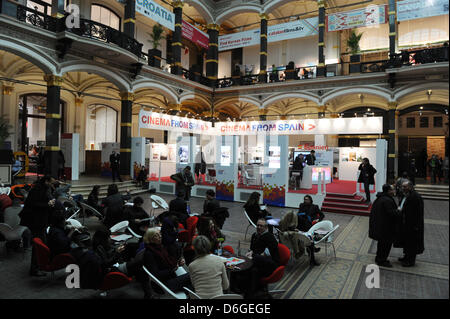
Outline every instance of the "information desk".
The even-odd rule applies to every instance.
[[[308,165],[303,168],[303,174],[302,179],[300,183],[300,189],[312,189],[312,185],[317,185],[318,183],[318,177],[320,171],[322,174],[322,182],[326,184],[331,183],[331,178],[332,168],[328,166],[308,166]]]

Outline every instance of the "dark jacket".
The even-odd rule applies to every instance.
[[[206,199],[204,202],[203,209],[203,214],[209,215],[212,216],[213,212],[220,208],[220,202],[216,199],[215,198],[211,200]]]
[[[101,265],[101,260],[99,256],[91,250],[84,248],[79,247],[74,249],[69,253],[75,258],[76,262],[80,269],[80,287],[84,289],[98,289],[100,286],[104,277]]]
[[[107,249],[101,245],[99,245],[94,249],[94,253],[99,257],[101,262],[101,266],[103,274],[106,274],[115,263],[119,262],[121,255],[115,250],[113,246],[108,249]]]
[[[257,203],[250,205],[247,202],[244,206],[244,208],[251,220],[256,224],[258,219],[263,218],[265,218],[268,214],[269,213],[265,210],[261,210],[260,205]]]
[[[62,229],[58,227],[51,227],[48,234],[47,239],[47,245],[50,250],[50,254],[51,258],[52,258],[57,255],[64,253],[68,253],[69,252],[71,248],[70,243],[71,245],[71,241],[70,239],[67,235],[64,229]]]
[[[278,250],[278,243],[275,237],[272,233],[266,232],[261,235],[260,236],[256,231],[252,236],[251,240],[250,249],[255,254],[261,255],[267,247],[269,251],[272,259],[278,266],[280,263],[280,258]]]
[[[120,163],[120,155],[116,153],[117,154],[111,154],[110,157],[110,164],[112,169],[119,169]]]
[[[169,211],[172,213],[180,213],[187,214],[187,202],[182,198],[178,198],[178,197],[169,202]]]
[[[368,167],[365,167],[361,164],[360,163],[358,170],[362,171],[361,172],[358,178],[358,183],[364,183],[367,178],[369,184],[371,185],[375,184],[374,176],[377,171],[376,170],[370,163]]]
[[[144,266],[158,279],[165,283],[166,281],[176,277],[174,270],[176,267],[176,263],[175,259],[168,255],[168,253],[165,247],[161,245],[159,246],[152,244],[147,244],[144,255]],[[161,250],[167,257],[170,262],[162,258],[152,250],[148,247],[151,246]]]
[[[174,224],[171,218],[167,217],[166,216],[163,220],[161,228],[162,245],[167,246],[174,244],[176,241],[178,233],[177,231],[178,225],[174,225]]]
[[[385,193],[378,193],[374,202],[372,206],[369,218],[369,238],[379,241],[393,242],[395,238],[397,229],[397,225],[399,221],[400,214],[397,209],[397,205],[393,197]]]
[[[126,207],[124,211],[124,218],[129,221],[129,225],[131,229],[135,232],[140,235],[143,235],[143,233],[140,229],[141,226],[149,225],[150,221],[148,220],[143,222],[137,223],[136,224],[135,219],[146,219],[150,217],[142,207],[137,207],[133,206],[131,207]]]
[[[300,156],[297,156],[294,161],[293,164],[293,170],[296,171],[302,171],[304,167],[303,168],[304,159],[305,158],[301,159],[300,160]]]
[[[21,225],[26,226],[33,232],[37,231],[36,232],[44,230],[48,227],[49,223],[49,219],[52,209],[47,203],[53,198],[51,189],[47,186],[38,184],[31,189],[26,200],[25,201],[23,210],[20,214],[21,220]]]
[[[314,155],[310,154],[308,154],[307,156],[306,154],[305,161],[308,165],[315,165],[316,157]]]
[[[309,218],[311,222],[314,220],[319,219],[319,221],[322,221],[324,217],[324,215],[321,211],[318,205],[313,204],[309,205],[304,204],[306,203],[301,203],[299,206],[298,214],[299,213],[305,213],[306,216],[309,217]]]
[[[87,202],[88,205],[94,208],[98,211],[101,212],[101,206],[99,204],[99,200],[98,195],[95,194],[91,192],[88,197]]]
[[[129,195],[121,195],[120,193],[116,193],[105,198],[102,202],[102,204],[106,210],[106,213],[104,222],[107,227],[111,227],[119,222],[125,220],[125,216],[123,212],[123,207],[125,201],[132,197]]]
[[[417,255],[424,252],[424,205],[422,197],[415,191],[411,191],[411,195],[407,196],[401,212],[402,219],[399,234],[394,244],[395,247],[399,247],[415,249]]]
[[[176,182],[176,188],[175,192],[177,193],[180,191],[184,191],[185,194],[190,194],[190,192],[192,187],[195,183],[192,174],[193,173],[185,174],[182,172],[174,174],[169,177]],[[186,183],[188,184],[186,186],[185,182]]]

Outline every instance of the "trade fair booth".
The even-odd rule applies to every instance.
[[[139,115],[139,128],[168,130],[168,144],[152,143],[145,145],[140,161],[145,164],[149,172],[150,187],[154,187],[160,193],[175,194],[175,182],[169,177],[189,166],[196,182],[190,196],[203,197],[208,189],[214,190],[218,200],[245,202],[252,192],[259,192],[263,203],[267,205],[286,207],[298,207],[305,194],[311,195],[315,203],[321,203],[327,192],[338,193],[343,190],[347,193],[365,193],[357,182],[358,168],[365,156],[377,170],[376,184],[372,191],[380,191],[386,179],[387,143],[384,139],[378,139],[375,148],[347,148],[329,147],[324,144],[326,134],[382,134],[382,117],[372,117],[266,121],[238,122],[217,122],[214,126],[209,122],[149,112],[142,109]],[[293,167],[293,161],[298,154],[309,155],[314,148],[316,160],[314,165],[304,165],[302,180],[297,184]],[[315,146],[289,146],[289,136],[302,134],[315,134]],[[133,141],[132,153],[138,148]]]

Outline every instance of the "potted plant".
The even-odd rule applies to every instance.
[[[11,131],[12,127],[6,119],[2,117],[0,117],[0,149],[6,149],[5,143],[6,139],[8,139],[11,134],[10,133],[10,129]]]
[[[357,34],[355,30],[353,29],[352,29],[348,39],[347,41],[347,45],[351,55],[350,56],[350,67],[349,72],[352,73],[359,73],[360,71],[360,55],[358,54],[360,50],[359,43],[363,34],[364,33]]]
[[[153,48],[149,50],[148,51],[148,64],[151,66],[160,68],[161,64],[161,51],[157,49],[160,44],[161,40],[165,38],[163,35],[164,30],[162,26],[158,23],[153,26],[152,33],[148,33],[151,39],[149,42],[152,43]]]

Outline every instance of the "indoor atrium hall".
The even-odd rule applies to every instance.
[[[193,299],[218,299],[225,306],[208,315],[220,317],[230,313],[272,317],[296,299],[333,300],[449,300],[449,8],[447,0],[0,0],[0,299],[140,300],[156,304],[162,300],[180,299],[167,313],[207,316],[192,305],[217,304]],[[250,304],[273,305],[272,311],[250,310]]]

